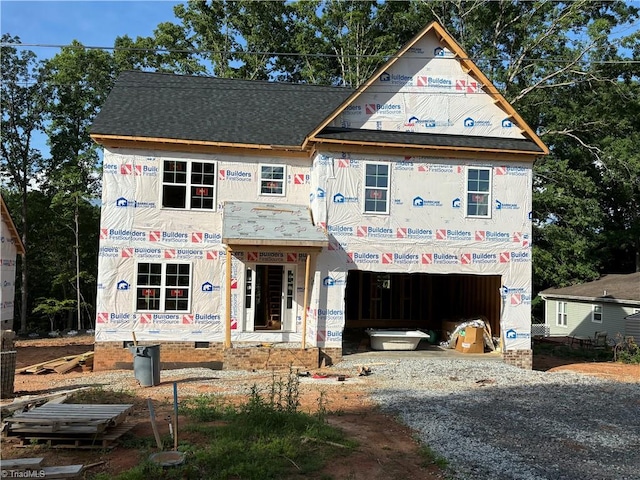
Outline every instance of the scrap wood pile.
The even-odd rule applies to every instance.
[[[77,367],[84,365],[91,367],[93,364],[93,350],[79,355],[61,357],[51,360],[16,369],[16,374],[38,374],[47,373],[53,371],[60,374],[66,373]]]

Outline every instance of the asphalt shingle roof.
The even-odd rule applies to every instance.
[[[627,300],[640,302],[640,272],[629,274],[614,274],[606,275],[594,281],[561,288],[550,288],[539,293],[544,296],[581,298],[590,299],[599,298],[603,298],[622,301]]]
[[[126,71],[120,75],[106,101],[93,123],[91,133],[126,136],[190,140],[244,144],[300,146],[308,134],[343,102],[354,91],[344,88],[318,86],[314,85],[189,76],[133,71]]]
[[[536,152],[543,152],[533,141],[526,139],[519,139],[473,136],[444,134],[400,132],[326,127],[316,137],[322,139],[347,140],[359,142],[380,142],[394,144],[446,147],[455,147]]]

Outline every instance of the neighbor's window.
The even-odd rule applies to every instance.
[[[567,302],[559,302],[561,301],[557,302],[557,314],[556,325],[566,327],[567,325]]]
[[[285,166],[281,165],[260,165],[260,194],[265,195],[270,195],[285,196]]]
[[[191,273],[191,264],[177,263],[139,263],[137,267],[136,304],[136,311],[155,311],[188,312],[190,307]]]
[[[467,189],[466,193],[467,203],[467,217],[481,217],[486,218],[490,217],[491,193],[491,168],[467,168]]]
[[[602,323],[602,305],[592,305],[592,322],[597,323]]]
[[[364,194],[364,213],[389,213],[389,164],[368,163],[365,165]]]
[[[165,160],[163,164],[163,175],[162,206],[170,208],[215,210],[215,192],[216,166],[214,162],[181,161],[177,160]]]

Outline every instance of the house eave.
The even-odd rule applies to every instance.
[[[533,160],[537,157],[545,156],[543,152],[494,148],[484,148],[457,146],[420,145],[403,143],[393,144],[382,142],[370,142],[347,140],[321,139],[314,138],[310,140],[315,144],[317,150],[324,145],[338,145],[345,146],[350,145],[360,147],[372,147],[396,150],[400,149],[431,152],[463,152],[465,153],[472,152],[493,153],[515,155],[524,155]]]
[[[188,139],[177,139],[173,138],[130,136],[103,134],[93,133],[90,137],[97,143],[106,147],[128,145],[140,148],[143,146],[151,147],[155,145],[170,145],[168,146],[223,148],[244,149],[279,152],[283,151],[290,152],[305,152],[305,149],[299,145],[281,145],[259,144],[251,144],[227,142],[222,142]]]
[[[540,294],[540,297],[544,300],[567,300],[586,303],[602,303],[621,304],[633,306],[640,306],[640,300],[633,300],[621,299],[605,297],[591,297],[568,295],[546,294]]]

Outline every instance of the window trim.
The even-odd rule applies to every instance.
[[[391,175],[391,167],[389,163],[385,162],[378,162],[371,161],[362,163],[364,164],[362,182],[363,182],[362,195],[363,200],[362,205],[362,213],[366,215],[389,215],[391,202],[390,199]],[[387,187],[369,187],[366,185],[367,171],[367,165],[382,165],[387,167]],[[387,194],[385,211],[368,211],[366,208],[367,199],[366,194],[368,188],[379,190],[385,190]]]
[[[568,328],[568,302],[558,300],[556,303],[556,326],[564,328]],[[564,323],[561,322],[562,318],[564,321]]]
[[[601,304],[592,304],[591,319],[592,323],[602,324],[603,322],[603,305]],[[596,319],[596,315],[599,315],[599,320]],[[599,312],[595,311],[599,308]]]
[[[258,165],[258,173],[259,177],[258,184],[258,192],[259,196],[276,197],[282,197],[286,196],[287,170],[287,164],[262,164],[262,163]],[[282,174],[283,176],[282,180],[276,180],[267,178],[263,178],[263,167],[269,167],[282,168]],[[282,186],[282,193],[266,193],[262,191],[262,187],[263,181],[281,182]]]
[[[160,190],[159,194],[160,198],[159,204],[163,210],[192,211],[213,212],[217,211],[218,162],[215,160],[180,158],[162,158],[161,161]],[[194,163],[203,164],[211,164],[213,167],[213,177],[214,181],[213,185],[205,185],[213,189],[212,204],[212,208],[195,208],[191,206],[192,201],[191,190],[191,186],[200,186],[197,184],[193,185],[191,179]],[[181,162],[186,163],[186,183],[180,184],[165,182],[164,176],[165,174],[165,162]],[[164,205],[164,189],[165,185],[176,185],[180,186],[184,185],[185,191],[185,207],[173,207]]]
[[[492,218],[492,203],[493,193],[492,189],[493,185],[493,167],[471,166],[467,166],[465,174],[464,196],[465,200],[465,218],[473,218],[488,219]],[[469,190],[469,175],[472,170],[485,171],[489,171],[489,188],[487,192]],[[473,193],[487,194],[487,215],[473,215],[469,213],[469,195]]]
[[[194,291],[193,286],[193,262],[187,261],[163,261],[159,259],[148,259],[151,261],[137,261],[135,265],[135,270],[134,307],[134,312],[146,314],[148,313],[167,314],[187,314],[191,312]],[[188,289],[187,310],[170,310],[166,309],[166,289],[170,287],[167,286],[167,265],[189,265],[189,283],[188,287],[179,287]],[[147,309],[138,309],[138,288],[143,288],[148,286],[138,284],[138,272],[140,264],[157,264],[161,265],[161,281],[159,286],[152,286],[152,288],[160,288],[159,310]]]

